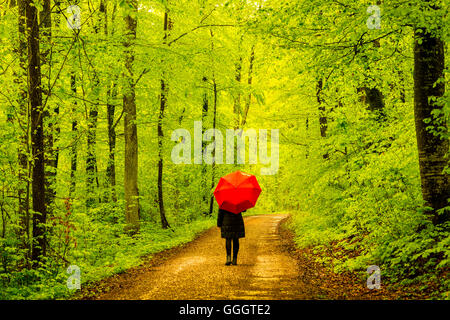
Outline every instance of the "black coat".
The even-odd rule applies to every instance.
[[[245,230],[243,218],[241,213],[237,214],[221,209],[219,209],[217,224],[218,227],[221,227],[221,238],[241,238],[245,237]]]

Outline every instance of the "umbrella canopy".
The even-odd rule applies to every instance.
[[[257,200],[261,192],[261,189],[255,176],[250,174],[244,173],[240,171],[236,171],[223,177],[221,177],[215,189],[214,194],[215,197],[220,209],[223,209],[237,214],[255,206]]]

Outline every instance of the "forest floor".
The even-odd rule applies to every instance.
[[[214,227],[202,233],[193,241],[181,246],[161,252],[148,258],[139,266],[92,284],[86,286],[73,298],[78,299],[99,299],[104,300],[139,299],[162,300],[184,299],[188,300],[269,299],[279,300],[302,299],[395,299],[418,298],[401,291],[395,291],[384,286],[378,290],[370,290],[366,288],[366,280],[352,273],[336,274],[321,264],[314,262],[314,255],[308,250],[301,250],[295,247],[292,232],[287,229],[284,222],[290,217],[286,213],[245,217],[246,237],[241,240],[237,266],[225,266],[225,242],[220,236],[220,230]]]

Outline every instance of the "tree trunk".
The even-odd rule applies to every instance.
[[[214,131],[216,129],[217,105],[217,100],[218,96],[216,79],[215,76],[214,71],[213,71],[212,79],[213,83],[213,127]],[[215,147],[213,150],[213,156],[214,160],[212,164],[211,173],[211,190],[214,188],[215,184],[215,166],[216,160],[215,155],[216,157]],[[214,195],[211,195],[210,199],[209,214],[210,215],[212,215],[214,207]],[[211,52],[214,52],[214,34],[212,30],[210,30],[211,40]],[[214,135],[214,144],[215,142],[216,137]],[[214,70],[214,64],[213,66],[212,64],[212,69]]]
[[[213,77],[213,91],[214,95],[213,112],[213,128],[215,131],[216,127],[216,123],[217,107],[217,86],[216,81],[214,75]],[[215,155],[216,155],[215,148],[213,150],[213,158],[214,160],[212,164],[212,169],[211,186],[211,190],[214,188],[215,184],[215,164],[216,160]],[[214,195],[211,195],[210,202],[209,215],[212,215],[214,206]],[[213,141],[215,142],[215,136]]]
[[[249,88],[252,84],[253,80],[253,72],[255,56],[255,45],[253,45],[252,48],[249,63],[248,80],[247,84],[248,82]],[[241,125],[242,129],[246,124],[248,114],[251,103],[252,98],[252,94],[250,92],[247,98],[246,105],[243,113],[243,117]]]
[[[111,82],[108,87],[107,94],[107,107],[108,131],[109,157],[107,167],[107,178],[108,186],[111,190],[110,193],[112,201],[117,202],[116,185],[116,177],[115,154],[116,145],[115,116],[115,101],[117,97],[117,78],[114,78]],[[105,36],[108,37],[107,13],[107,9],[106,4],[103,4],[104,16],[105,22],[104,26]],[[112,15],[112,21],[111,36],[114,35],[116,4],[115,2]]]
[[[127,226],[126,230],[132,233],[138,233],[140,226],[138,180],[138,142],[136,118],[135,86],[133,69],[134,57],[134,42],[136,38],[137,20],[136,16],[138,4],[136,0],[127,0],[128,4],[133,8],[134,14],[125,16],[126,32],[126,39],[124,44],[126,61],[125,60],[126,74],[125,87],[123,91],[124,125],[125,147],[125,163],[124,182],[125,206],[125,214]]]
[[[305,125],[306,134],[306,138],[309,139],[309,118],[310,117],[306,116]],[[309,157],[309,146],[307,143],[306,147],[305,158],[308,159]]]
[[[166,218],[164,203],[163,192],[163,137],[164,137],[162,125],[164,114],[167,104],[168,87],[165,78],[164,72],[161,81],[160,110],[158,118],[158,159],[159,157],[158,166],[158,200],[160,212],[160,217],[163,230],[170,227]],[[172,23],[170,20],[168,13],[168,8],[164,15],[164,43],[167,43],[167,39],[169,35],[169,32],[172,28]]]
[[[45,168],[46,202],[47,214],[51,215],[53,208],[56,192],[55,188],[58,157],[58,153],[55,149],[55,143],[57,139],[57,128],[54,124],[56,118],[55,115],[59,113],[59,109],[56,105],[54,109],[54,115],[50,114],[50,109],[48,105],[44,107],[44,119],[46,119],[44,132],[45,154]],[[52,56],[51,52],[52,48],[52,17],[50,0],[43,0],[43,9],[40,13],[40,18],[43,49],[41,56],[41,63],[43,90],[43,93],[47,96],[46,101],[50,101],[51,91],[51,77],[50,77],[52,66]]]
[[[235,129],[238,129],[240,126],[242,113],[241,106],[241,97],[240,88],[237,90],[239,91],[236,95],[234,99],[233,110],[234,113],[236,118],[236,122]],[[235,63],[235,81],[239,84],[241,83],[242,75],[242,65],[243,61],[242,56],[240,56],[238,62]],[[237,152],[235,152],[235,158],[236,158],[237,154]],[[235,163],[238,161],[235,159]]]
[[[203,163],[202,168],[202,204],[201,209],[203,214],[207,215],[208,213],[207,209],[203,207],[208,205],[208,200],[209,188],[207,188],[208,183],[207,180],[207,164]],[[204,90],[202,108],[202,138],[206,130],[208,113],[209,106],[208,95],[208,90],[206,87]],[[206,147],[206,142],[202,140],[202,151],[203,153]],[[209,85],[208,84],[205,75],[202,80],[205,86]]]
[[[95,101],[90,104],[88,116],[87,133],[87,149],[86,168],[87,180],[86,184],[87,194],[86,205],[88,208],[95,204],[99,198],[98,195],[99,182],[98,177],[98,169],[96,153],[96,149],[98,113],[100,86],[100,80],[96,70],[93,70],[93,79],[94,85],[93,92],[95,96]],[[103,17],[99,14],[94,25],[94,30],[95,34],[98,34],[103,20]],[[104,8],[104,4],[102,0],[99,9],[99,13]]]
[[[45,192],[44,144],[41,80],[40,53],[39,44],[39,27],[37,9],[33,4],[31,0],[26,0],[26,16],[28,51],[28,77],[29,81],[28,92],[31,110],[31,136],[33,164],[32,175],[32,182],[33,218],[33,235],[32,258],[35,268],[39,265],[36,263],[40,261],[46,252],[46,231],[45,227],[46,219]]]
[[[327,136],[328,120],[326,114],[326,109],[322,95],[323,87],[323,83],[322,79],[319,79],[317,85],[317,91],[316,95],[319,106],[319,116],[320,134],[323,139]],[[325,153],[323,156],[324,159],[328,159],[329,157],[328,153]]]
[[[448,206],[447,199],[450,198],[450,192],[449,175],[443,172],[448,163],[445,157],[449,150],[449,142],[447,138],[442,139],[426,129],[428,125],[423,121],[426,119],[433,119],[432,111],[443,108],[430,100],[430,96],[438,98],[443,96],[445,91],[445,86],[443,81],[437,83],[435,82],[443,76],[444,64],[444,44],[441,39],[433,35],[424,29],[423,33],[415,32],[414,58],[414,102],[415,122],[422,190],[423,198],[428,206],[433,207],[432,216],[432,220],[435,225],[449,220],[449,213],[438,215],[437,211],[442,208]],[[439,125],[446,128],[446,123],[440,123]]]
[[[107,167],[107,177],[109,188],[111,188],[111,197],[112,201],[117,202],[117,197],[115,188],[116,186],[116,178],[115,155],[116,141],[115,122],[114,124],[115,107],[114,102],[112,103],[108,102],[107,107],[108,129],[109,157]],[[107,93],[109,101],[113,101],[117,96],[117,85],[115,82],[112,84],[112,88],[109,88]]]
[[[377,87],[371,87],[365,86],[361,88],[358,88],[358,92],[363,92],[362,102],[363,102],[367,105],[367,109],[372,112],[377,112],[377,121],[381,121],[385,120],[385,109],[384,98],[382,93]],[[367,55],[363,55],[362,59],[365,59],[367,63],[365,67],[365,71],[368,72],[370,68]],[[379,39],[373,42],[374,48],[379,48],[380,44]],[[377,1],[377,4],[381,4],[381,1]]]
[[[73,144],[71,147],[71,172],[70,177],[71,175],[70,189],[69,193],[71,198],[76,188],[76,182],[77,160],[77,140],[76,142],[78,131],[78,124],[76,116],[77,104],[76,100],[74,100],[72,108],[72,118],[73,116],[72,125],[72,134]],[[75,97],[77,93],[76,80],[76,75],[73,70],[71,73],[71,91]]]
[[[30,162],[27,160],[30,153],[29,134],[30,136],[30,124],[27,94],[27,49],[26,26],[26,2],[23,0],[19,0],[17,4],[18,6],[18,26],[19,36],[17,49],[17,53],[19,61],[19,72],[17,75],[16,82],[18,90],[17,100],[17,104],[19,108],[18,112],[19,116],[17,120],[21,128],[21,133],[19,138],[20,144],[18,151],[18,158],[19,166],[18,181],[19,185],[18,190],[18,205],[19,227],[19,237],[21,246],[25,251],[25,263],[29,268],[29,259],[31,258],[30,235],[30,181],[29,177],[30,171]]]
[[[369,110],[373,112],[378,112],[381,114],[379,115],[384,115],[384,108],[385,108],[383,96],[380,90],[376,87],[372,88],[367,87],[363,87],[362,90],[363,90],[365,95],[364,100],[364,101],[367,105]]]
[[[95,183],[97,180],[97,161],[95,149],[96,147],[96,133],[98,113],[98,106],[96,103],[90,106],[88,115],[87,144],[86,172],[87,178],[87,194],[86,205],[88,208],[96,203],[96,192]]]

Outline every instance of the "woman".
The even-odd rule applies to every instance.
[[[237,256],[239,249],[239,238],[245,237],[245,229],[243,220],[241,212],[237,214],[221,209],[219,209],[217,224],[217,226],[221,228],[221,237],[226,239],[226,250],[227,256],[225,265],[231,265],[229,264],[237,265]],[[231,260],[231,253],[232,241],[233,243],[233,260]],[[242,211],[245,212],[246,210]]]

